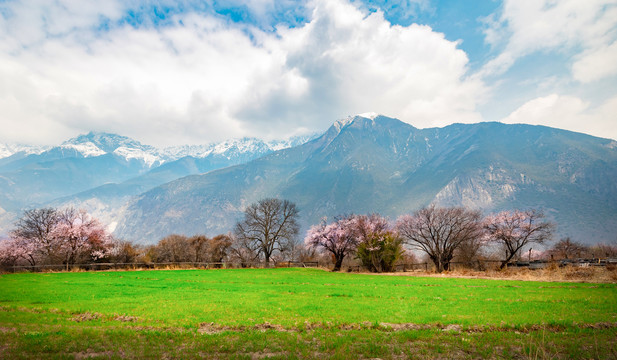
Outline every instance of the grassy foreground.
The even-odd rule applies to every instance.
[[[281,358],[436,358],[617,358],[617,285],[611,284],[561,283],[342,274],[312,269],[237,269],[233,270],[202,270],[13,274],[0,276],[0,358],[262,358],[266,357]]]

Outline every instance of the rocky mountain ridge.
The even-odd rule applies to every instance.
[[[559,225],[558,236],[570,236],[584,242],[611,241],[617,229],[617,152],[612,145],[614,141],[547,127],[526,125],[508,125],[499,123],[455,124],[443,128],[419,129],[395,119],[382,116],[355,116],[335,122],[323,135],[307,143],[263,156],[247,163],[214,171],[201,175],[188,176],[162,185],[133,198],[124,211],[116,229],[117,235],[138,241],[151,242],[169,233],[215,233],[229,231],[247,205],[261,198],[272,196],[285,198],[297,203],[301,211],[301,222],[305,229],[325,216],[332,217],[340,214],[377,212],[393,218],[431,203],[450,206],[466,206],[487,212],[517,208],[540,208]],[[139,238],[131,238],[132,234],[139,234]]]

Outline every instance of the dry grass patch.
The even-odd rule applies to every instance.
[[[572,266],[559,267],[555,265],[542,269],[516,268],[509,268],[501,270],[495,269],[480,271],[471,269],[461,268],[439,274],[432,272],[419,271],[409,272],[383,273],[378,275],[436,277],[449,277],[479,279],[512,280],[535,281],[562,282],[612,283],[617,283],[617,267],[613,266],[588,266],[584,267]],[[365,273],[375,275],[374,273]]]
[[[100,319],[102,316],[102,314],[96,313],[87,312],[85,313],[77,314],[71,318],[72,321],[79,322],[91,321]]]

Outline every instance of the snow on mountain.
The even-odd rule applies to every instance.
[[[73,149],[79,152],[85,157],[92,157],[99,156],[111,153],[129,160],[139,160],[149,167],[160,164],[168,160],[161,155],[157,149],[151,146],[141,144],[140,142],[125,136],[101,132],[90,132],[90,133],[73,138],[66,141],[61,145],[61,148]]]
[[[240,139],[232,139],[224,141],[215,145],[212,149],[211,153],[224,156],[230,158],[235,155],[249,153],[263,152],[267,152],[271,151],[271,150],[266,143],[259,139],[253,138],[242,138]]]
[[[91,142],[85,142],[83,143],[76,143],[74,144],[70,143],[61,145],[60,148],[65,149],[71,149],[76,151],[80,153],[84,157],[94,157],[104,155],[107,153],[101,149]]]
[[[188,145],[172,146],[161,149],[160,148],[159,152],[163,158],[171,160],[176,160],[186,156],[189,156],[197,158],[202,158],[206,156],[210,153],[213,146],[212,144],[205,144],[203,145]]]
[[[358,114],[355,116],[363,117],[372,120],[376,120],[374,119],[381,115],[380,114],[373,112],[368,112],[364,113]]]
[[[157,153],[153,152],[149,152],[142,149],[136,148],[131,148],[123,146],[115,149],[113,153],[124,158],[128,160],[135,159],[140,160],[148,166],[148,167],[152,167],[153,165],[162,163],[164,160]]]
[[[225,157],[229,159],[252,153],[267,153],[291,147],[302,144],[316,137],[318,134],[309,134],[311,135],[296,136],[283,140],[274,140],[266,142],[260,139],[247,137],[236,139],[229,139],[221,142],[201,145],[186,145],[169,147],[159,150],[159,153],[169,161],[173,161],[186,156],[191,156],[197,158],[203,158],[216,155]]]
[[[38,155],[47,151],[54,149],[75,151],[85,158],[101,156],[112,153],[127,160],[138,160],[150,168],[188,156],[196,158],[205,158],[209,156],[218,156],[230,159],[235,159],[253,154],[260,156],[269,153],[301,144],[317,136],[313,135],[299,136],[284,140],[275,140],[267,142],[260,139],[247,137],[238,139],[231,139],[216,143],[197,145],[185,145],[168,147],[160,149],[149,145],[145,145],[135,140],[125,136],[101,132],[90,132],[70,139],[56,147],[0,144],[0,159],[8,157],[16,153],[23,152],[27,155],[34,154]]]
[[[266,143],[272,151],[276,151],[292,147],[303,144],[321,135],[321,133],[316,133],[312,134],[304,135],[290,137],[289,139],[283,140],[276,140],[270,141]]]
[[[22,152],[26,155],[35,154],[39,154],[49,149],[51,147],[47,146],[26,145],[20,144],[0,144],[0,159],[8,157],[18,153]]]
[[[7,145],[1,144],[0,145],[0,158],[4,158],[10,156],[14,153]]]
[[[149,152],[155,152],[157,148],[147,145],[143,145],[138,141],[128,137],[104,132],[90,132],[87,134],[83,134],[64,142],[63,145],[72,144],[78,144],[91,143],[93,144],[106,153],[113,153],[117,148],[122,147],[133,149],[140,149]]]
[[[371,120],[374,122],[377,117],[381,116],[380,114],[373,112],[369,112],[358,114],[341,119],[335,121],[331,129],[334,130],[338,133],[343,129],[354,122],[355,119],[361,118]]]

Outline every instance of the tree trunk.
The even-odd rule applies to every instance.
[[[342,267],[343,257],[341,256],[335,256],[335,260],[336,259],[333,271],[340,271],[341,267]]]
[[[507,264],[514,256],[516,252],[514,252],[507,256],[507,257],[501,264],[499,269],[502,270]]]
[[[514,254],[513,254],[509,256],[508,257],[508,258],[501,262],[501,265],[499,266],[499,270],[503,270],[510,261],[514,256]]]
[[[440,259],[433,259],[434,265],[435,263],[436,272],[439,273],[443,272],[443,265]]]
[[[500,267],[499,265],[499,270],[503,270],[510,261],[514,256],[515,253],[516,255],[516,251],[515,251],[511,253],[508,251],[506,251],[506,258],[503,262],[502,260]]]

